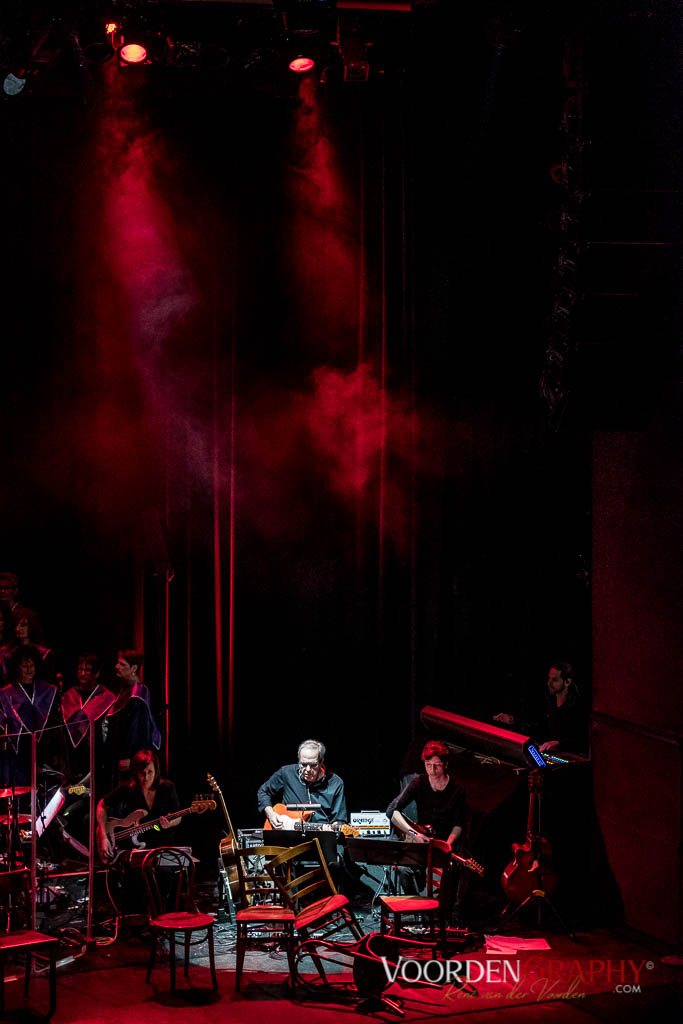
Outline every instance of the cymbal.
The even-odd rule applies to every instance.
[[[17,815],[18,824],[25,824],[30,823],[32,817],[28,814],[22,814]],[[12,818],[6,815],[2,815],[0,818],[0,827],[2,827],[12,823]]]
[[[32,788],[29,786],[14,786],[14,795],[20,795],[30,793]],[[0,789],[0,799],[5,799],[12,796],[12,787],[5,787]]]

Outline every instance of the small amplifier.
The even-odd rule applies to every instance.
[[[245,829],[243,830],[237,829],[237,840],[239,848],[250,848],[264,845],[263,838],[263,829]]]
[[[379,838],[383,837],[388,838],[391,833],[391,824],[389,818],[382,812],[375,810],[364,810],[350,815],[350,825],[354,828],[358,830],[359,837],[375,837]]]

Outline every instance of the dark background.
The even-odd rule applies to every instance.
[[[384,808],[396,790],[401,762],[427,703],[485,720],[542,686],[550,660],[570,660],[585,698],[592,692],[594,598],[591,587],[594,439],[658,429],[675,438],[680,115],[677,62],[680,4],[554,4],[552,12],[515,4],[430,4],[409,13],[371,13],[345,24],[373,42],[369,82],[343,84],[335,71],[298,80],[285,70],[273,21],[259,11],[257,61],[247,28],[225,69],[79,65],[66,41],[43,74],[2,104],[4,261],[3,432],[0,563],[20,576],[21,599],[38,610],[68,683],[80,649],[96,649],[111,668],[118,646],[144,642],[147,681],[157,710],[163,706],[165,577],[169,573],[170,774],[188,797],[210,770],[222,784],[237,824],[256,826],[255,787],[311,734],[328,743],[329,765],[346,779],[349,809]],[[569,173],[581,197],[576,218],[578,268],[570,283],[570,333],[559,398],[550,404],[539,383],[555,337],[567,194],[557,169],[567,148],[567,83],[581,98],[580,145]],[[8,8],[6,62],[28,44],[26,26],[40,20],[40,5]],[[79,20],[78,5],[66,5],[62,28]]]

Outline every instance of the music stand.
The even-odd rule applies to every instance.
[[[393,865],[413,867],[426,867],[429,850],[427,843],[408,843],[404,841],[380,839],[346,837],[346,844],[351,860],[355,863],[361,862],[378,865]]]
[[[270,838],[272,835],[272,846],[291,848],[314,839],[318,839],[326,863],[335,863],[337,859],[337,836],[335,832],[314,830],[307,831],[304,823],[302,829],[292,830],[285,829],[263,833]]]
[[[429,844],[421,843],[412,843],[401,840],[393,840],[346,837],[346,845],[351,861],[355,863],[365,863],[380,866],[407,867],[426,870],[429,857]],[[396,879],[393,887],[397,888]]]

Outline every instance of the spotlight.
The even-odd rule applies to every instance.
[[[315,61],[311,58],[302,56],[298,56],[290,61],[288,66],[291,71],[297,73],[304,73],[310,71],[315,65]]]
[[[80,24],[74,33],[72,39],[75,54],[80,67],[97,64],[103,64],[111,58],[115,51],[114,33],[117,28],[116,24],[103,26],[92,18]]]
[[[167,62],[169,55],[169,39],[158,30],[154,31],[143,27],[142,29],[129,28],[120,34],[118,40],[118,53],[120,66],[157,64]]]
[[[144,63],[147,59],[147,51],[145,47],[137,43],[126,43],[119,50],[119,56],[121,61],[125,64],[139,64]]]
[[[22,92],[26,83],[26,79],[9,72],[3,81],[3,92],[8,96],[15,96]],[[18,74],[21,75],[22,71]]]

